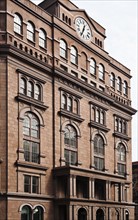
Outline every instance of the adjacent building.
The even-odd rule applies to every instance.
[[[135,209],[135,219],[138,219],[138,161],[136,161],[132,163],[132,170],[133,184],[133,201],[136,203],[135,206],[136,204]]]
[[[109,55],[103,46],[106,37],[104,28],[89,16],[85,10],[80,9],[69,0],[45,0],[37,6],[29,0],[0,0],[0,220],[110,220],[134,220],[134,204],[132,200],[132,171],[131,160],[132,156],[131,135],[131,120],[136,111],[132,108],[130,95],[131,91],[130,81],[132,77],[128,68]]]

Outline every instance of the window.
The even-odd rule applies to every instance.
[[[104,168],[104,143],[103,139],[100,135],[96,134],[98,135],[95,135],[94,140],[94,161],[95,169],[99,170],[103,170]]]
[[[40,29],[39,32],[39,46],[43,48],[46,48],[46,34],[44,30],[42,29]]]
[[[41,89],[40,85],[36,84],[35,87],[35,92],[34,90],[35,94],[35,99],[37,100],[41,100]]]
[[[67,110],[71,112],[72,112],[72,98],[69,97],[68,99],[67,106]]]
[[[28,83],[28,95],[29,97],[33,97],[34,95],[34,86],[32,82],[30,80]]]
[[[34,25],[30,22],[28,22],[27,25],[27,39],[31,41],[35,41],[35,30]]]
[[[115,88],[115,77],[114,73],[111,73],[110,78],[110,86],[114,88]]]
[[[34,209],[27,205],[23,206],[23,207],[21,211],[21,220],[44,220],[44,211],[42,207],[40,206],[36,206]]]
[[[30,207],[26,205],[26,206],[23,207],[21,213],[21,220],[31,220],[31,208]]]
[[[39,124],[38,120],[34,114],[27,112],[25,115],[23,122],[23,134],[24,136],[23,141],[24,153],[24,157],[25,161],[36,163],[38,163],[40,162],[39,147]]]
[[[65,129],[64,138],[64,144],[65,148],[64,150],[65,160],[66,164],[69,164],[76,165],[77,161],[77,134],[75,129],[73,129],[75,128],[69,125],[67,125]]]
[[[105,111],[103,109],[96,106],[93,106],[92,109],[92,120],[103,125],[105,125],[106,124],[105,119]]]
[[[126,95],[127,97],[128,93],[128,85],[126,81],[124,81],[124,86],[123,87],[124,91],[124,95]]]
[[[120,142],[117,148],[117,160],[118,174],[121,175],[125,176],[126,170],[126,151],[125,146],[121,143]]]
[[[34,99],[41,101],[42,99],[42,87],[40,83],[34,80],[30,79],[26,77],[21,76],[20,81],[20,93]]]
[[[96,74],[96,63],[94,59],[90,59],[90,74],[95,76]]]
[[[115,116],[115,131],[122,133],[127,135],[127,121],[124,119],[117,116]]]
[[[64,58],[67,58],[67,45],[65,41],[61,39],[60,42],[60,56]]]
[[[20,93],[26,95],[27,89],[26,80],[23,78],[21,78],[20,83]]]
[[[72,112],[76,114],[79,114],[79,102],[77,98],[73,96],[72,96],[69,94],[62,92],[61,101],[61,108],[70,112]]]
[[[30,193],[34,193],[38,194],[39,192],[39,178],[35,176],[24,175],[24,192]]]
[[[17,34],[22,34],[22,21],[21,16],[20,16],[17,14],[15,14],[14,17],[14,32],[19,33]]]
[[[101,64],[99,64],[99,78],[100,80],[104,80],[104,76],[105,78],[104,73],[104,66]]]
[[[120,93],[122,89],[122,82],[120,77],[118,77],[117,80],[117,89]]]
[[[71,63],[76,64],[78,63],[78,59],[77,50],[73,45],[71,48],[70,57]]]

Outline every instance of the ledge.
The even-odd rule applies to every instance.
[[[35,100],[36,99],[31,98],[21,94],[17,94],[19,95],[14,98],[18,101],[21,101],[27,104],[32,105],[43,110],[47,110],[48,106],[44,105],[43,102]]]
[[[98,123],[94,121],[90,121],[89,125],[90,127],[94,127],[98,129],[102,130],[106,132],[110,131],[111,130],[104,125],[99,123]]]
[[[20,165],[20,167],[31,168],[39,170],[43,170],[44,171],[48,170],[48,167],[45,166],[40,164],[34,163],[23,161],[17,161],[16,160],[15,165],[19,167]]]
[[[75,120],[79,122],[83,122],[85,120],[79,116],[81,115],[78,115],[71,112],[65,110],[61,110],[57,113],[61,116],[64,116],[70,119],[71,119]]]
[[[125,134],[119,132],[115,132],[112,134],[116,137],[118,137],[126,140],[128,141],[132,138],[129,137]]]

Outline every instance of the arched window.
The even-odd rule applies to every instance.
[[[21,220],[32,220],[31,217],[31,208],[29,206],[25,205],[25,207],[24,205],[21,211]]]
[[[103,124],[104,124],[104,112],[103,110],[100,114],[100,123]]]
[[[96,109],[96,122],[100,123],[100,110],[98,109]]]
[[[29,112],[27,112],[24,117],[23,124],[23,139],[24,157],[25,161],[33,162],[35,163],[39,163],[39,139],[40,127],[39,122],[36,116],[33,114]]]
[[[96,220],[105,220],[104,217],[104,213],[102,209],[98,209],[96,213]]]
[[[62,109],[65,109],[66,111],[67,107],[67,98],[63,93],[62,98],[61,105]]]
[[[83,51],[81,54],[81,68],[86,71],[87,69],[87,56]]]
[[[35,41],[35,30],[34,26],[32,22],[27,22],[27,39],[31,41]]]
[[[95,169],[99,170],[103,170],[104,168],[104,143],[103,139],[100,135],[96,134],[94,138],[94,161]]]
[[[75,128],[72,126],[68,125],[65,127],[64,138],[64,144],[65,148],[64,150],[65,160],[66,164],[69,164],[76,165],[77,161],[77,134]]]
[[[71,48],[70,55],[70,59],[71,63],[76,64],[78,63],[78,54],[77,50],[73,45]]]
[[[60,42],[60,56],[66,59],[67,57],[67,45],[65,41],[61,39]]]
[[[105,76],[104,75],[104,66],[101,64],[99,64],[99,78],[100,80],[104,80]]]
[[[128,85],[126,81],[124,81],[124,87],[123,85],[124,92],[123,90],[124,94],[124,95],[128,95]]]
[[[125,220],[129,220],[129,213],[126,209],[125,214]]]
[[[41,89],[40,85],[36,84],[35,87],[35,99],[40,100],[41,100]]]
[[[125,176],[126,170],[126,151],[125,146],[121,143],[119,143],[117,149],[117,162],[118,170],[118,174],[121,175]]]
[[[40,206],[36,206],[35,209],[31,209],[28,205],[26,205],[22,207],[21,214],[21,220],[44,220],[44,211],[42,207]]]
[[[33,98],[34,96],[34,87],[33,83],[29,81],[28,84],[28,96]]]
[[[90,61],[90,74],[92,75],[96,75],[96,61],[95,60],[91,58]]]
[[[20,83],[20,93],[26,95],[27,88],[27,84],[25,79],[23,78],[21,78]]]
[[[78,220],[87,220],[87,214],[86,209],[82,208],[81,207],[78,211]]]
[[[45,48],[46,48],[46,34],[44,30],[42,29],[40,29],[39,32],[39,46]]]
[[[70,96],[67,101],[67,109],[68,111],[72,112],[72,98]]]
[[[42,207],[38,206],[34,208],[36,209],[33,210],[33,220],[43,220],[44,219],[43,216],[43,212],[44,212]]]
[[[120,77],[118,77],[117,80],[117,89],[120,93],[122,89],[122,81]]]
[[[74,111],[73,112],[77,114],[78,114],[79,109],[78,108],[78,102],[75,98],[73,106]]]
[[[114,73],[111,73],[110,78],[110,86],[114,88],[115,88],[115,77]]]
[[[21,16],[20,16],[17,14],[15,14],[14,17],[14,32],[19,33],[17,34],[22,34],[22,20]]]

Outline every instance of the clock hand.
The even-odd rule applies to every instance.
[[[84,24],[83,29],[80,35],[82,36],[82,34],[83,34],[85,29],[85,25]]]

